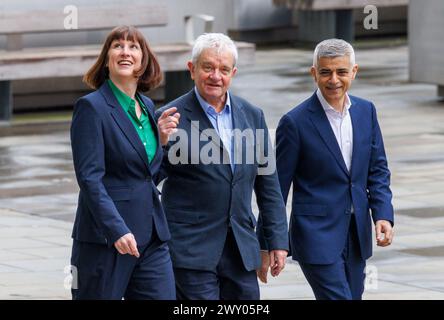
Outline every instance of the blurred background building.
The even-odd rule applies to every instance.
[[[210,30],[229,34],[235,40],[251,42],[259,46],[268,45],[291,45],[312,47],[314,43],[326,38],[337,37],[352,41],[379,39],[386,37],[406,38],[409,32],[410,68],[410,80],[439,84],[439,94],[444,96],[444,77],[440,69],[434,66],[442,65],[442,39],[444,4],[443,0],[410,0],[410,11],[409,0],[261,0],[148,0],[142,1],[165,5],[167,9],[168,24],[156,27],[141,28],[151,44],[169,44],[185,42],[187,38],[185,17],[202,13],[213,18]],[[51,107],[71,107],[75,99],[88,91],[81,81],[80,77],[25,79],[12,81],[14,112]],[[23,48],[52,46],[101,44],[109,30],[97,30],[85,32],[72,30],[67,30],[62,32],[25,34],[22,38]],[[37,1],[21,0],[1,0],[0,5],[0,17],[12,12],[27,12],[30,22],[33,18],[29,13],[30,9],[40,10],[50,8],[58,8],[62,13],[66,4],[82,7],[99,5],[105,7],[121,3],[119,0],[41,0]],[[368,4],[376,5],[378,12],[378,28],[368,30],[362,25],[366,15],[362,9]],[[198,35],[206,30],[205,20],[195,18],[191,24],[194,34]],[[2,32],[0,23],[0,65],[2,52],[7,44],[6,37]],[[161,89],[151,93],[152,97],[160,102],[166,95]],[[141,0],[124,1],[129,6],[141,4]]]

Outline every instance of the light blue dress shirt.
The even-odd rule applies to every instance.
[[[198,100],[201,106],[214,128],[217,132],[220,138],[225,149],[229,154],[231,169],[233,173],[235,168],[234,159],[234,149],[233,137],[232,133],[233,127],[232,113],[231,102],[230,96],[227,90],[227,95],[226,104],[222,111],[218,113],[215,110],[215,108],[205,101],[199,93],[196,87],[194,87],[195,92]]]

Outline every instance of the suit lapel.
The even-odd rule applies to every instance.
[[[104,83],[99,90],[102,94],[109,105],[113,107],[111,114],[113,118],[127,139],[134,148],[146,166],[149,171],[149,164],[147,155],[145,149],[135,128],[131,121],[123,109],[119,104],[117,100],[109,87],[108,83]]]
[[[211,142],[209,143],[214,143],[221,151],[224,158],[229,155],[226,151],[220,138],[215,140],[207,134],[206,129],[211,129],[217,132],[205,113],[200,104],[193,89],[186,95],[188,95],[184,109],[186,112],[186,117],[190,124],[191,130],[198,129],[200,134],[207,136]],[[232,173],[230,165],[221,165],[222,169],[223,167],[224,175],[230,182],[232,178]],[[224,169],[227,168],[227,170]]]
[[[324,110],[315,93],[311,98],[311,103],[310,110],[312,111],[311,120],[320,134],[320,135],[327,147],[333,155],[339,165],[344,172],[348,175],[350,174],[347,169],[338,144],[335,136]]]
[[[140,95],[141,99],[142,99],[145,106],[145,109],[148,115],[149,120],[157,141],[157,148],[154,157],[149,165],[151,169],[153,164],[157,163],[159,157],[162,158],[163,154],[162,148],[161,148],[159,132],[157,126],[151,105],[150,101],[144,96]],[[156,170],[151,170],[154,171]]]
[[[189,102],[185,107],[186,112],[187,110],[186,116],[192,127],[199,130],[201,134],[205,135],[205,136],[209,137],[205,130],[210,129],[216,130],[208,118],[201,106],[193,90],[187,94],[189,94]],[[223,148],[222,142],[219,138],[219,140],[212,140],[218,147]]]
[[[241,103],[237,100],[235,96],[230,95],[231,99],[231,103],[233,124],[233,129],[237,129],[243,132],[250,127],[247,122]],[[234,158],[242,156],[241,160],[242,159],[246,159],[246,152],[251,152],[250,150],[246,150],[248,141],[244,144],[242,140],[238,141],[240,139],[233,139],[234,147]],[[234,176],[234,180],[239,179],[242,175],[244,167],[241,162],[235,165]]]
[[[351,174],[353,173],[353,169],[356,165],[354,164],[358,161],[357,158],[361,153],[361,149],[362,145],[359,141],[359,137],[357,137],[361,134],[361,130],[358,130],[359,125],[358,124],[365,120],[361,119],[362,115],[360,111],[359,105],[357,105],[355,100],[351,97],[350,97],[352,105],[351,106],[349,110],[352,123],[353,133],[353,146],[350,173]]]

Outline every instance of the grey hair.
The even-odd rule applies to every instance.
[[[236,64],[238,59],[238,52],[236,46],[232,40],[227,36],[221,33],[204,33],[198,37],[195,41],[192,51],[192,55],[191,59],[193,64],[196,64],[202,52],[206,49],[214,48],[219,53],[223,51],[228,51],[232,54],[234,62],[233,67],[237,65]]]
[[[341,39],[328,39],[319,43],[316,47],[314,51],[313,60],[313,67],[317,67],[318,62],[321,57],[327,57],[332,58],[336,57],[349,56],[352,67],[355,63],[355,56],[353,47],[347,42]]]

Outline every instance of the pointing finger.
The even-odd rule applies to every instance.
[[[177,108],[176,107],[172,107],[164,111],[161,115],[159,119],[163,119],[168,117],[170,115],[176,112],[177,110]]]

